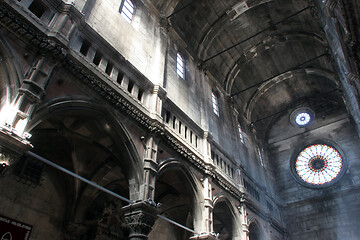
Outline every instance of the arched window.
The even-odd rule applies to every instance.
[[[177,74],[183,79],[185,79],[185,64],[184,59],[180,53],[177,53]]]
[[[219,115],[219,110],[218,101],[217,97],[213,91],[212,94],[212,103],[213,111],[218,117]]]
[[[121,16],[123,16],[125,20],[129,23],[131,23],[135,10],[135,6],[133,2],[130,0],[124,0],[121,6]]]

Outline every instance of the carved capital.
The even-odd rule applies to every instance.
[[[129,228],[130,232],[129,238],[132,240],[147,240],[150,232],[157,217],[157,210],[156,206],[150,204],[144,201],[140,201],[142,202],[137,202],[129,205],[122,208],[124,215],[125,221]]]

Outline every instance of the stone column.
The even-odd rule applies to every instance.
[[[145,201],[140,201],[129,205],[122,208],[122,211],[124,215],[125,221],[129,228],[130,232],[129,239],[132,240],[147,240],[150,232],[154,224],[157,217],[158,212],[157,207],[153,202]]]
[[[213,233],[213,210],[212,191],[212,186],[210,181],[208,177],[207,177],[203,180],[203,184],[204,190],[203,188],[204,202],[204,207],[205,227],[205,232],[211,233],[212,231]]]
[[[241,234],[241,239],[248,240],[249,240],[249,231],[248,216],[246,206],[246,199],[244,198],[242,198],[240,202],[240,204],[238,208],[240,214],[241,228],[242,230],[240,234]]]
[[[142,186],[142,198],[143,200],[150,199],[154,199],[154,192],[156,180],[157,168],[158,167],[157,160],[157,152],[158,144],[156,138],[153,136],[151,136],[146,139],[146,147],[144,159],[144,182]]]

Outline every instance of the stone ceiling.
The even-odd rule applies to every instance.
[[[241,114],[246,117],[250,124],[286,110],[314,103],[314,99],[321,98],[328,98],[332,101],[342,102],[341,97],[338,91],[339,86],[330,56],[329,47],[324,32],[319,23],[318,14],[313,2],[308,0],[249,0],[245,1],[231,0],[187,0],[171,1],[151,0],[164,14],[173,14],[169,18],[172,26],[187,44],[187,49],[195,58],[210,77],[218,82],[232,99]],[[266,122],[259,129],[266,131]]]

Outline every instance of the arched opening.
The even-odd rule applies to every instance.
[[[139,158],[136,154],[135,149],[131,147],[131,141],[119,123],[105,112],[94,110],[94,106],[90,108],[64,108],[51,112],[51,116],[35,116],[36,126],[31,128],[33,152],[99,185],[127,198],[130,196],[130,190],[129,182],[138,184],[142,169]],[[40,163],[36,160],[27,158],[20,162],[18,176],[26,185],[18,188],[24,190],[14,202],[26,199],[30,204],[23,204],[24,212],[23,221],[39,229],[45,229],[37,233],[39,239],[128,239],[128,230],[122,218],[121,209],[126,203],[91,186],[65,174],[58,170]],[[53,219],[44,223],[33,219]],[[31,185],[35,190],[28,188],[26,184]],[[31,180],[38,177],[38,181]],[[8,190],[9,196],[12,190]]]
[[[190,173],[179,164],[177,163],[170,163],[161,170],[155,186],[155,202],[160,202],[162,205],[160,214],[172,220],[185,226],[190,229],[194,229],[194,216],[196,209],[194,208],[196,199],[196,191],[195,184]],[[155,223],[152,231],[149,236],[149,240],[187,240],[194,234],[181,228],[173,225],[167,222],[162,219],[158,219]]]
[[[257,224],[253,222],[249,226],[249,240],[260,240],[262,239],[261,234],[261,232]]]
[[[213,211],[213,228],[215,232],[219,234],[219,239],[222,240],[232,240],[235,234],[234,233],[234,216],[232,211],[230,207],[230,203],[224,198],[217,198],[219,199],[215,201],[215,203]]]

